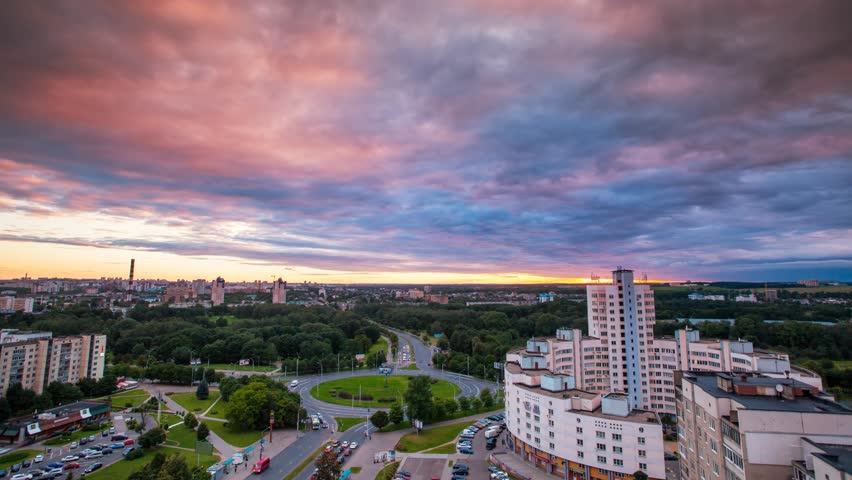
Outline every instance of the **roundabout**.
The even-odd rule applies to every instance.
[[[393,375],[387,377],[376,375],[370,376],[359,376],[326,381],[311,389],[310,393],[316,400],[327,403],[355,407],[388,408],[397,403],[402,404],[411,376]],[[451,399],[456,397],[462,389],[449,381],[433,378],[431,388],[434,399]]]

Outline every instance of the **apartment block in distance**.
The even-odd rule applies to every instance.
[[[217,277],[217,279],[213,282],[211,294],[212,305],[216,306],[224,303],[225,289],[225,280],[221,277]]]
[[[681,480],[771,480],[792,478],[813,480],[840,479],[844,476],[813,476],[818,469],[821,473],[843,471],[842,461],[848,460],[852,438],[852,410],[832,400],[814,387],[794,379],[776,378],[750,372],[727,373],[715,372],[677,372],[677,417]]]
[[[573,376],[553,372],[545,366],[543,351],[548,349],[548,343],[531,338],[525,349],[508,353],[505,366],[505,390],[507,435],[506,444],[508,449],[539,469],[555,478],[575,480],[590,480],[632,479],[635,472],[641,470],[654,480],[666,478],[664,458],[662,425],[657,413],[632,407],[626,393],[597,393],[579,389]]]
[[[11,313],[20,311],[26,313],[33,313],[34,299],[31,297],[24,297],[4,296],[0,298],[0,312],[4,313],[8,312]]]
[[[104,374],[106,339],[106,335],[83,335],[63,337],[52,337],[51,332],[25,332],[4,330],[0,335],[0,392],[5,392],[8,387],[15,383],[21,383],[24,388],[33,390],[39,395],[51,382],[75,383],[84,378],[100,379]]]
[[[272,284],[272,304],[286,304],[287,282],[282,280],[283,279],[279,277],[277,281]]]

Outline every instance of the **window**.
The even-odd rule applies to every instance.
[[[637,443],[641,445],[644,445],[645,443],[645,438],[643,437],[637,437]]]
[[[605,432],[599,431],[597,431],[596,434],[597,438],[605,439]]]
[[[597,456],[597,461],[600,463],[607,463],[607,460],[605,456]]]
[[[614,465],[617,466],[623,466],[623,461],[619,459],[614,459],[613,462]]]
[[[582,446],[583,446],[584,442],[583,444],[583,439],[577,439],[577,445]]]
[[[612,434],[612,439],[616,441],[621,441],[622,439],[622,435],[620,434]]]
[[[619,454],[623,453],[622,447],[614,446],[613,449],[614,452]]]
[[[601,443],[597,443],[596,448],[598,450],[605,451],[606,449],[606,445]]]
[[[583,431],[582,427],[576,427],[576,432],[582,434],[583,432]]]
[[[711,449],[714,453],[718,453],[718,448],[717,450],[718,445],[716,440],[712,439],[710,439],[710,445]]]
[[[580,451],[578,451],[577,454],[578,458],[583,458],[584,456],[584,452]]]
[[[725,457],[732,463],[737,466],[741,470],[743,470],[743,460],[741,456],[729,448],[725,445],[723,445]]]
[[[727,437],[733,441],[738,445],[740,445],[741,440],[739,432],[733,427],[723,422],[721,425],[723,435]]]
[[[555,448],[555,444],[553,443],[549,443],[549,446],[551,450],[554,450]]]
[[[646,451],[644,450],[638,450],[638,456],[641,457],[646,457]]]
[[[714,462],[713,465],[713,473],[717,476],[719,476],[719,469],[718,464]]]
[[[642,470],[647,470],[647,464],[645,463],[639,463],[639,469]]]

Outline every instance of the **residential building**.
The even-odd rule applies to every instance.
[[[633,271],[618,267],[612,274],[612,285],[587,285],[589,335],[599,339],[599,344],[590,351],[609,358],[608,367],[609,391],[626,393],[631,409],[641,409],[649,404],[648,375],[648,348],[653,342],[653,327],[655,320],[653,293],[648,284],[634,285]]]
[[[724,301],[726,296],[722,295],[705,295],[698,293],[693,293],[688,295],[688,298],[691,300],[717,301]]]
[[[449,299],[448,295],[444,294],[428,294],[424,296],[426,301],[432,303],[436,303],[445,305],[449,303]]]
[[[209,284],[206,280],[202,279],[197,279],[192,281],[191,286],[193,293],[193,298],[197,298],[198,296],[205,295],[208,293]]]
[[[747,295],[738,295],[735,297],[735,301],[738,302],[756,303],[758,302],[757,297],[753,294],[749,294]]]
[[[221,277],[217,277],[213,284],[212,289],[211,298],[213,306],[220,305],[224,303],[225,290],[225,280]]]
[[[417,289],[412,289],[408,290],[408,298],[411,299],[423,299],[425,294],[423,290]]]
[[[526,349],[508,358],[504,368],[507,431],[506,444],[507,448],[542,471],[561,479],[632,479],[635,472],[640,469],[653,479],[665,479],[665,472],[662,425],[656,412],[632,408],[627,395],[614,393],[602,394],[579,389],[573,376],[551,372],[545,366],[540,350],[545,345],[533,339],[529,341]]]
[[[31,297],[24,297],[4,296],[0,298],[0,312],[16,312],[33,313],[34,299]]]
[[[14,383],[21,383],[24,388],[33,390],[39,395],[51,382],[75,383],[84,378],[100,379],[103,375],[105,364],[106,335],[83,335],[63,337],[54,337],[48,332],[16,332],[4,331],[0,343],[0,392],[5,392],[8,387]]]
[[[763,372],[766,376],[793,378],[808,384],[819,390],[823,389],[822,378],[814,372],[792,365],[787,354],[757,349],[749,341],[724,339],[702,340],[697,330],[683,329],[675,331],[672,337],[657,338],[647,344],[641,364],[647,366],[640,371],[643,393],[647,401],[644,408],[660,413],[676,414],[674,370],[757,372]],[[582,335],[580,329],[558,329],[555,337],[532,339],[539,366],[556,372],[573,376],[579,388],[593,392],[604,393],[612,391],[625,392],[624,388],[611,379],[611,347],[604,339]],[[520,361],[520,354],[529,352],[522,350],[507,354],[507,361]],[[623,369],[614,371],[620,375]]]
[[[776,289],[768,289],[766,290],[765,291],[766,301],[770,302],[775,301],[777,301],[778,297],[778,290]]]
[[[852,446],[841,444],[817,443],[803,436],[802,443],[804,460],[793,460],[793,480],[845,480],[852,479]]]
[[[554,301],[556,295],[552,292],[548,293],[546,293],[538,294],[537,299],[539,303],[545,303]]]
[[[821,395],[818,389],[793,379],[768,377],[759,373],[677,372],[677,417],[681,480],[717,479],[732,480],[771,480],[791,478],[795,469],[815,471],[814,460],[821,461],[819,455],[836,456],[830,447],[819,447],[819,445],[852,445],[852,410]]]
[[[286,299],[287,283],[279,277],[277,281],[273,282],[272,287],[272,304],[286,304]]]
[[[805,280],[801,280],[797,281],[798,284],[803,285],[807,287],[818,287],[820,284],[819,280],[813,279],[809,279]]]

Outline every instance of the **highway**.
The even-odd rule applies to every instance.
[[[332,434],[332,428],[305,432],[291,445],[272,458],[270,468],[261,474],[253,476],[262,479],[272,479],[279,480],[288,474],[323,444],[333,438],[342,441],[356,441],[368,448],[369,442],[364,445],[365,433],[369,427],[369,423],[362,423],[341,434]],[[402,350],[402,344],[407,341],[413,350],[414,360],[420,370],[404,370],[394,369],[393,375],[427,375],[459,385],[461,395],[470,397],[478,395],[484,387],[493,390],[499,386],[494,383],[464,375],[446,372],[430,366],[432,356],[431,347],[425,345],[416,337],[408,333],[382,326],[394,332],[399,338],[398,352]],[[312,387],[323,382],[346,377],[376,375],[376,370],[367,370],[343,371],[319,375],[298,376],[299,385],[293,390],[300,394],[303,406],[309,414],[321,413],[331,426],[336,426],[336,417],[367,417],[377,410],[365,408],[330,404],[316,400],[310,393]],[[309,467],[296,478],[300,480],[307,479],[314,468]]]

